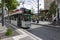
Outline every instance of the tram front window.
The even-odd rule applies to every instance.
[[[24,21],[31,21],[31,15],[29,14],[25,14],[24,17]]]

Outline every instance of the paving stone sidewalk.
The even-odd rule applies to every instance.
[[[53,23],[52,25],[52,22],[46,21],[39,21],[39,23],[35,22],[31,22],[31,24],[40,25],[51,27],[60,28],[60,24],[58,23]]]
[[[0,33],[6,32],[6,28],[7,29],[4,25],[3,27],[1,22],[0,24]]]
[[[16,27],[10,24],[8,25],[10,25],[14,28],[15,28],[18,33],[22,33],[22,34],[15,36],[7,38],[1,39],[2,40],[41,40],[41,39],[34,35],[30,33],[23,29],[19,29]],[[8,24],[8,23],[7,22],[7,24]]]

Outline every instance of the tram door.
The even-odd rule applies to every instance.
[[[17,21],[17,26],[20,27],[22,26],[21,17],[23,16],[19,15],[18,14]]]

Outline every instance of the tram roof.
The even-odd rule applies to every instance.
[[[15,13],[9,14],[9,17],[10,16],[19,14],[23,14],[21,12],[17,12]],[[7,17],[8,16],[8,14],[4,16],[5,17]]]

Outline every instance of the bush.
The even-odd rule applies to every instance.
[[[10,28],[8,28],[6,33],[4,34],[7,36],[13,35],[11,34],[13,33],[12,30]]]

